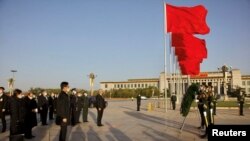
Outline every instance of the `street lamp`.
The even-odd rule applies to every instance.
[[[221,67],[217,69],[221,71],[222,71],[223,75],[223,79],[224,77],[223,82],[224,97],[224,101],[228,101],[227,88],[227,72],[230,72],[231,71],[231,67],[227,66],[228,65],[224,65]]]
[[[93,91],[94,85],[94,79],[98,76],[93,73],[91,73],[88,75],[89,79],[91,92],[91,96],[93,96],[93,93],[94,89]]]
[[[15,77],[14,73],[18,71],[16,70],[11,70],[11,71],[13,74],[12,79],[11,77],[8,81],[8,86],[10,90],[10,96],[13,95],[14,85]]]

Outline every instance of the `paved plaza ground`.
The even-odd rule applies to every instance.
[[[149,102],[155,102],[155,100],[143,100],[142,103],[141,111],[136,111],[136,101],[126,100],[108,100],[109,102],[107,109],[104,112],[103,122],[104,126],[100,127],[96,126],[96,108],[89,108],[89,116],[88,118],[89,122],[85,123],[81,123],[74,126],[68,126],[68,130],[67,137],[68,141],[204,141],[208,139],[202,139],[198,136],[204,133],[204,131],[197,128],[200,123],[200,121],[197,109],[191,109],[191,110],[187,118],[182,133],[180,130],[184,117],[181,116],[179,110],[175,110],[168,109],[167,114],[163,108],[155,108],[154,110],[150,111],[147,110],[147,106]],[[250,109],[244,109],[245,116],[239,116],[238,109],[218,109],[215,118],[215,124],[250,124]],[[49,126],[41,126],[40,122],[37,127],[33,128],[33,133],[36,137],[29,141],[58,141],[58,137],[60,128],[59,126],[55,125],[54,121],[49,121]],[[9,130],[4,133],[0,133],[0,141],[8,141]],[[9,117],[7,117],[8,121],[8,128],[9,126]],[[176,108],[179,109],[179,106]]]

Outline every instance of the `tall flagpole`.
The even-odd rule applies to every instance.
[[[167,37],[166,33],[167,29],[166,28],[167,24],[166,11],[166,5],[164,1],[163,2],[164,12],[163,16],[164,14],[164,26],[163,24],[164,28],[164,84],[165,100],[165,112],[167,112],[167,89],[166,87],[167,83],[166,79],[167,81],[167,50],[166,35]]]

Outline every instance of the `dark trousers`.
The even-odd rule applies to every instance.
[[[66,141],[67,127],[67,125],[61,125],[60,133],[59,137],[59,141]]]
[[[5,115],[2,115],[1,120],[2,120],[2,124],[3,128],[2,126],[2,132],[6,131],[6,122]],[[3,114],[4,114],[4,113],[3,112]]]
[[[81,110],[80,109],[76,111],[76,113],[75,117],[76,123],[79,123],[79,121]]]
[[[103,123],[101,122],[102,118],[104,109],[102,107],[101,110],[97,109],[97,125],[101,125]]]
[[[41,113],[41,117],[42,125],[43,125],[47,124],[47,120],[48,108],[44,108],[42,109],[40,115]]]
[[[243,102],[240,102],[240,113],[238,114],[243,115]]]
[[[76,109],[72,109],[71,114],[71,125],[75,125],[77,121],[76,120],[76,113],[77,113]]]
[[[201,123],[201,127],[204,127],[205,123],[205,118],[203,113],[204,111],[203,105],[201,103],[199,106],[198,104],[199,114],[200,112]]]
[[[88,118],[88,107],[85,107],[84,106],[82,115],[83,121],[84,122],[88,121],[87,116]]]
[[[137,104],[137,111],[140,111],[140,104]]]
[[[176,107],[176,102],[174,101],[172,101],[172,107],[174,111]]]
[[[216,115],[216,102],[213,102],[213,115]]]
[[[30,127],[25,127],[25,137],[29,137],[28,138],[32,136],[32,128]]]
[[[54,117],[53,118],[54,111],[54,107],[50,107],[49,110],[49,118],[51,121]]]

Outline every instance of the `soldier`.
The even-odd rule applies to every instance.
[[[5,91],[4,87],[0,87],[0,117],[2,121],[2,132],[5,132],[6,130],[6,123],[5,116],[7,111],[7,107],[9,98],[6,94],[5,96],[4,89]]]
[[[214,125],[214,118],[213,111],[212,96],[212,88],[210,85],[206,90],[206,97],[204,101],[205,101],[204,105],[203,105],[204,107],[203,116],[205,123],[206,128],[205,129],[205,134],[200,137],[203,138],[207,137],[208,133],[208,128],[213,125]]]
[[[103,126],[101,119],[102,120],[103,113],[106,106],[106,103],[103,97],[103,93],[104,93],[102,89],[99,89],[99,92],[96,96],[96,102],[97,116],[97,126]]]
[[[238,97],[239,109],[239,114],[240,116],[244,116],[243,111],[243,107],[245,99],[245,95],[244,95],[243,91],[240,91],[240,93]]]
[[[88,117],[87,119],[88,115],[88,111],[89,99],[86,92],[85,94],[84,92],[83,101],[83,110],[82,114],[83,122],[88,122]]]
[[[137,97],[137,111],[140,111],[141,99],[141,97],[140,93]]]
[[[43,127],[45,125],[48,125],[47,122],[48,109],[49,105],[47,96],[47,92],[45,90],[41,93],[43,94],[38,98],[38,106],[40,110],[40,114]]]
[[[198,107],[200,115],[201,123],[200,127],[197,128],[202,129],[203,129],[205,124],[205,121],[203,113],[204,111],[204,106],[206,97],[205,92],[205,86],[203,85],[201,85],[200,88],[197,99],[198,103]]]
[[[176,102],[177,98],[175,94],[173,93],[171,97],[172,107],[174,111],[176,107]]]

